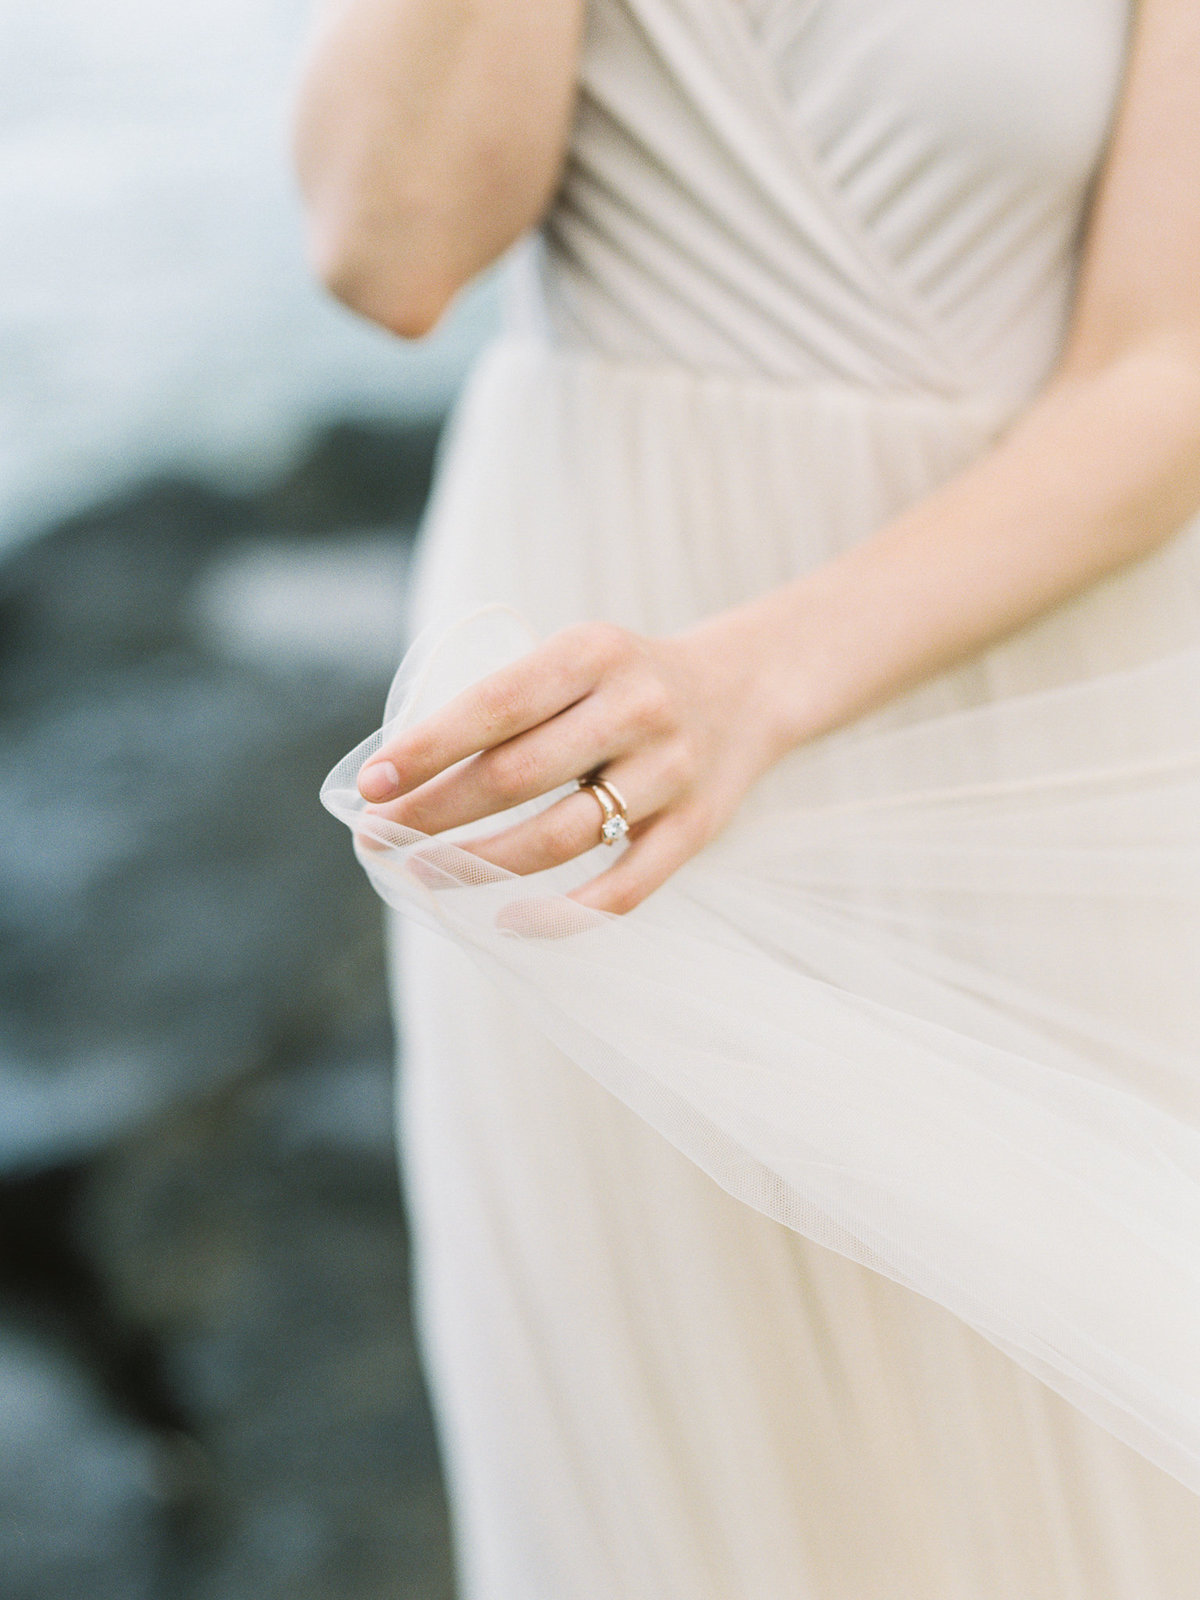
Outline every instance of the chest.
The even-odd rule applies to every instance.
[[[775,83],[795,122],[812,143],[831,152],[858,126],[865,130],[851,159],[866,164],[878,158],[889,131],[919,139],[929,154],[953,150],[968,163],[1027,172],[1031,181],[1075,179],[1094,164],[1107,132],[1119,88],[1131,11],[1130,0],[686,0],[683,10],[700,4],[730,11]]]

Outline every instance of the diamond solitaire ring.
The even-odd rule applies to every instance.
[[[603,814],[600,827],[600,837],[602,842],[608,845],[614,845],[628,833],[629,827],[625,804],[618,791],[607,781],[593,774],[577,780],[579,788],[592,794],[600,806]]]

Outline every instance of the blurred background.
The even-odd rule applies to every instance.
[[[403,640],[405,568],[445,410],[495,315],[488,283],[468,294],[431,338],[412,347],[354,321],[309,282],[287,153],[288,101],[309,16],[307,0],[0,1],[0,1591],[7,1600],[445,1600],[451,1592],[444,1506],[406,1308],[406,1249],[393,1151],[392,1046],[383,987],[379,908],[353,861],[347,833],[318,807],[320,778],[377,720]]]

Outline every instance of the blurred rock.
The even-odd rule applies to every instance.
[[[258,497],[166,483],[69,523],[0,560],[0,1294],[20,1310],[20,1339],[0,1327],[0,1595],[17,1600],[448,1600],[448,1532],[432,1434],[405,1313],[406,1252],[394,1162],[380,913],[340,828],[316,796],[327,768],[376,725],[399,645],[407,539],[426,491],[436,429],[335,429],[286,480]],[[81,1506],[77,1527],[54,1492],[54,1475]]]
[[[163,1527],[155,1440],[112,1413],[86,1374],[66,1353],[34,1343],[25,1331],[0,1322],[0,1587],[6,1600],[60,1600],[85,1595],[90,1600],[151,1600],[159,1595],[163,1550]]]
[[[212,1470],[215,1492],[192,1539],[190,1562],[176,1583],[180,1600],[442,1600],[449,1596],[448,1541],[433,1441],[405,1311],[405,1253],[390,1129],[391,1074],[382,1023],[371,1039],[246,1083],[117,1147],[96,1164],[81,1213],[85,1244],[105,1276],[119,1315],[155,1339],[191,1430]]]
[[[157,654],[192,648],[190,610],[193,581],[215,560],[247,546],[319,536],[330,548],[359,543],[364,527],[377,534],[389,529],[400,553],[414,529],[427,494],[439,435],[436,423],[402,427],[342,425],[322,433],[295,468],[267,490],[254,495],[218,491],[211,486],[174,480],[156,482],[66,521],[16,550],[0,554],[0,714],[76,696],[83,678],[99,665],[134,666]]]
[[[378,720],[380,693],[349,693],[345,682],[275,680],[224,663],[159,659],[136,669],[95,671],[72,703],[9,727],[5,780],[0,783],[0,983],[6,1002],[0,1025],[0,1166],[11,1169],[72,1159],[178,1097],[190,1097],[255,1068],[289,1039],[302,1039],[379,981],[378,908],[361,883],[345,838],[317,806],[317,789],[328,767]]]
[[[192,1098],[254,1069],[379,988],[378,906],[360,878],[343,832],[318,808],[317,789],[330,765],[377,724],[389,675],[400,652],[405,542],[426,490],[436,432],[428,425],[414,430],[342,429],[330,434],[286,480],[260,497],[225,496],[187,485],[164,486],[66,525],[0,563],[0,1172],[73,1161],[179,1097]],[[362,516],[367,537],[345,518]]]

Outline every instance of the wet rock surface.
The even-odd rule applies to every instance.
[[[391,1136],[391,1047],[383,990],[380,916],[339,827],[315,801],[324,771],[376,723],[400,635],[405,546],[427,489],[435,431],[344,428],[317,442],[303,465],[268,493],[244,498],[184,484],[160,485],[46,534],[0,563],[0,1295],[0,1567],[13,1600],[160,1596],[178,1600],[441,1600],[450,1593],[446,1530],[433,1441],[407,1320],[404,1239]],[[340,548],[354,582],[319,581],[328,605],[307,630],[289,597],[313,592],[313,563],[336,581]],[[370,593],[371,623],[354,626],[354,608]],[[254,619],[286,616],[274,633]]]
[[[163,1551],[155,1442],[152,1437],[112,1410],[81,1361],[23,1328],[0,1322],[0,1569],[7,1600],[40,1600],[43,1595],[87,1594],[98,1600],[149,1600],[160,1591]]]
[[[92,1167],[80,1214],[88,1254],[104,1262],[112,1307],[122,1323],[148,1333],[162,1356],[167,1389],[190,1423],[196,1453],[182,1460],[177,1498],[188,1527],[177,1551],[176,1592],[201,1600],[240,1595],[369,1600],[376,1596],[435,1597],[446,1592],[444,1540],[432,1436],[410,1339],[398,1337],[405,1320],[405,1264],[392,1144],[386,1032],[377,1026],[342,1045],[244,1082],[116,1149]]]

